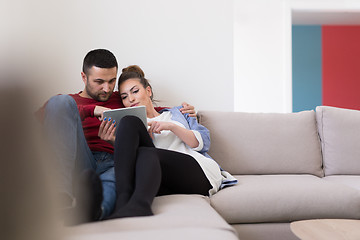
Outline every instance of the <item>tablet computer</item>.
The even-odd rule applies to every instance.
[[[147,129],[147,122],[146,107],[144,106],[135,106],[137,107],[132,107],[116,109],[104,111],[103,113],[104,119],[106,116],[107,120],[109,117],[117,122],[115,123],[118,124],[119,124],[121,119],[126,116],[131,115],[131,116],[135,116],[141,119]]]

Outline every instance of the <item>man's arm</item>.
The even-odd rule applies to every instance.
[[[101,121],[102,121],[104,117],[103,116],[103,112],[108,110],[112,110],[111,109],[106,107],[100,106],[95,106],[94,111],[93,109],[94,115],[94,117],[96,117]]]

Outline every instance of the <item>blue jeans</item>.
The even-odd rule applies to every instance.
[[[99,176],[102,182],[103,192],[103,196],[102,207],[103,211],[102,218],[111,214],[115,206],[116,198],[116,192],[113,154],[105,152],[92,152],[89,147],[85,138],[79,113],[75,100],[70,95],[59,95],[51,98],[46,105],[45,114],[44,125],[55,155],[57,172],[59,180],[57,187],[60,192],[65,192],[73,197],[73,178],[82,171],[86,169],[93,169]]]

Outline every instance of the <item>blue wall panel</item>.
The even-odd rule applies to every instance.
[[[292,25],[292,80],[293,112],[315,109],[316,106],[322,105],[322,30],[321,26],[310,26]]]

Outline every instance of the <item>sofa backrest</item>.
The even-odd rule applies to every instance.
[[[317,131],[315,111],[307,111],[296,113],[253,113],[231,112],[207,111],[198,111],[199,122],[210,130],[211,138],[211,145],[209,153],[223,168],[233,174],[312,174],[318,176],[323,176],[322,165],[321,147]]]
[[[316,108],[316,116],[322,148],[324,169],[325,175],[349,174],[360,175],[360,111],[332,107],[320,106]]]

